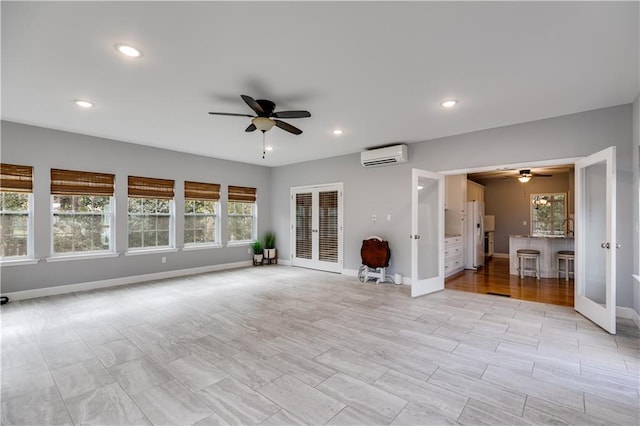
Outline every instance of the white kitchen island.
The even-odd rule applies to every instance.
[[[509,238],[509,267],[511,275],[518,275],[518,266],[517,249],[534,249],[540,251],[540,278],[553,278],[557,277],[556,260],[556,255],[559,250],[574,250],[574,237],[537,237],[522,235],[511,235]]]

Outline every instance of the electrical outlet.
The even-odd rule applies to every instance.
[[[376,215],[374,214],[372,214],[372,222],[375,223],[376,221]]]
[[[251,248],[248,248],[248,254],[251,254]]]
[[[166,263],[167,261],[167,259],[164,255],[161,259],[162,264],[163,263]]]
[[[524,221],[522,222],[523,226],[527,226],[527,221]]]
[[[391,221],[391,214],[387,214],[387,221]]]

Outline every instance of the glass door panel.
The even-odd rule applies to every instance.
[[[414,297],[444,289],[444,177],[437,173],[414,169],[412,179],[412,236],[412,297]]]

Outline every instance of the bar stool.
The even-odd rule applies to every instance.
[[[540,279],[540,251],[533,249],[517,249],[518,263],[518,269],[520,278],[524,278],[526,272],[531,272],[535,273],[536,279]],[[527,268],[527,260],[532,260],[536,268],[533,267]]]
[[[557,252],[556,258],[556,262],[557,278],[559,279],[561,274],[565,274],[565,280],[568,281],[571,275],[576,276],[574,275],[575,265],[575,255],[574,251],[566,250],[562,250]],[[560,269],[561,261],[565,261],[564,262],[565,269]]]

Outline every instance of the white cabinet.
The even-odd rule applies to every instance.
[[[460,235],[445,238],[444,257],[444,263],[445,277],[449,276],[458,272],[464,270],[464,252],[463,237]]]
[[[466,175],[450,175],[445,177],[445,235],[461,235],[464,231],[465,208],[467,197],[467,182]]]

